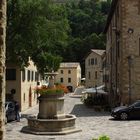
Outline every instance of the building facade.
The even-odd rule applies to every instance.
[[[0,59],[1,57],[0,62],[0,139],[2,140],[4,139],[5,131],[5,107],[4,109],[5,105],[5,69],[6,53],[6,22],[7,16],[6,18],[7,14],[7,1],[3,0],[1,0],[0,3],[0,12],[1,10],[0,19]]]
[[[114,106],[117,104],[129,104],[138,99],[140,99],[140,45],[140,1],[138,0],[112,0],[111,9],[109,14],[104,32],[104,34],[105,32],[107,37],[106,56],[106,74],[107,72],[109,78],[109,82],[107,85],[110,95],[110,103]]]
[[[86,77],[85,84],[86,88],[94,87],[99,86],[101,86],[103,83],[103,78],[102,63],[103,65],[102,60],[102,55],[104,54],[105,50],[100,50],[92,49],[90,53],[89,53],[85,59],[85,79]]]
[[[55,82],[60,83],[64,85],[68,88],[70,92],[74,91],[77,86],[80,85],[81,81],[81,70],[80,63],[75,62],[71,63],[73,62],[64,62],[66,63],[62,63],[61,62],[60,67],[58,71],[58,74],[55,78]]]
[[[20,105],[21,109],[21,111],[23,111],[37,104],[37,94],[35,92],[35,87],[37,86],[37,82],[40,80],[39,77],[38,72],[37,74],[37,69],[33,62],[30,59],[29,64],[29,66],[25,68],[25,69],[21,71],[22,70],[18,67],[12,64],[8,64],[6,70],[6,100],[11,100],[18,101]]]

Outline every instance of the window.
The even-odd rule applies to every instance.
[[[6,69],[6,80],[16,80],[16,69]]]
[[[71,70],[68,70],[68,74],[71,74]]]
[[[134,105],[135,107],[140,108],[140,102],[136,102]]]
[[[91,65],[94,65],[94,58],[92,58],[91,61]]]
[[[30,70],[28,70],[28,75],[27,78],[28,76],[28,81],[30,81]]]
[[[26,72],[25,68],[22,72],[22,81],[25,81]]]
[[[24,103],[25,101],[25,92],[24,94]]]
[[[97,79],[97,71],[95,71],[95,79]]]
[[[38,81],[38,74],[39,73],[35,72],[35,81]]]
[[[63,70],[61,70],[60,73],[63,74]]]
[[[33,82],[34,78],[34,72],[32,70],[32,79],[31,79]]]
[[[90,72],[88,72],[88,79],[90,79]]]
[[[71,78],[68,78],[68,83],[71,83]]]
[[[95,58],[95,65],[97,65],[97,58]]]
[[[63,83],[63,78],[60,78],[60,82]]]
[[[90,67],[90,59],[88,59],[88,64]]]

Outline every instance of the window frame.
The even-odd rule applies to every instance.
[[[17,70],[14,68],[7,68],[6,71],[6,81],[9,81],[7,80],[12,81],[13,80],[14,81],[18,78],[16,76]]]

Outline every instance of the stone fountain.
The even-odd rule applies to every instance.
[[[23,127],[21,131],[27,133],[42,135],[62,135],[77,132],[81,131],[81,130],[76,128],[75,126],[75,122],[76,118],[74,115],[64,113],[64,93],[48,93],[44,95],[42,95],[38,98],[39,102],[39,111],[38,116],[30,116],[27,118],[28,122],[28,126]],[[46,73],[49,77],[49,87],[54,87],[54,77],[58,74],[54,72],[50,73]]]

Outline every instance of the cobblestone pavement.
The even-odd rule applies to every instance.
[[[105,112],[96,112],[91,108],[86,108],[81,102],[79,98],[72,98],[67,95],[65,97],[65,112],[74,114],[77,116],[76,125],[78,128],[82,129],[82,132],[59,136],[50,136],[26,134],[19,131],[23,128],[22,127],[27,125],[27,122],[25,118],[21,118],[21,122],[11,122],[6,125],[6,135],[5,140],[92,140],[93,137],[96,138],[102,135],[108,135],[111,139],[112,140],[140,140],[140,122],[139,120],[135,121],[118,121],[112,120],[109,113]],[[38,106],[37,106],[30,109],[25,112],[23,112],[23,116],[25,116],[31,114],[37,114],[38,112]]]

